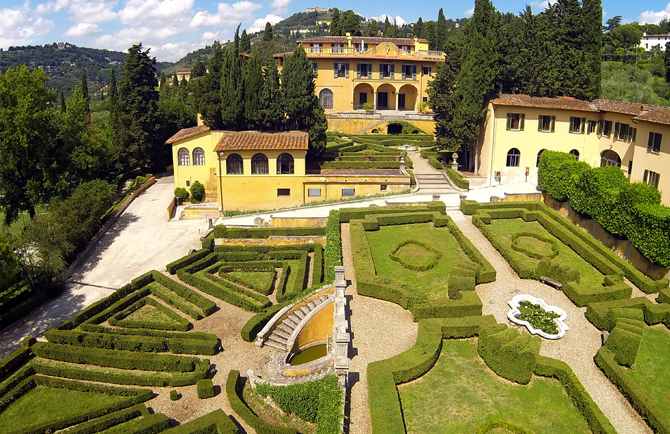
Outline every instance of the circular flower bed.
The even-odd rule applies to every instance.
[[[531,334],[535,334],[548,339],[561,339],[569,328],[564,322],[567,317],[566,312],[558,307],[549,305],[541,299],[525,294],[518,294],[508,303],[512,309],[508,313],[508,319],[516,324],[523,325],[528,329]]]
[[[512,240],[512,248],[517,251],[535,259],[552,259],[559,254],[559,248],[558,243],[555,239],[530,232],[520,232],[513,235]],[[536,249],[521,244],[522,238],[533,238],[537,240]],[[549,244],[551,249],[551,253],[546,253],[542,252],[542,244]]]
[[[413,240],[409,240],[400,243],[395,246],[389,254],[390,259],[397,262],[405,268],[415,271],[426,271],[435,267],[442,256],[441,252],[426,243]]]

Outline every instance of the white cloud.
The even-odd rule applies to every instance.
[[[190,52],[202,47],[201,43],[167,43],[162,45],[148,46],[151,56],[159,58],[162,61],[175,61],[180,59]]]
[[[90,35],[99,32],[100,30],[97,24],[80,23],[70,28],[63,34],[64,36],[79,37]]]
[[[288,5],[290,4],[291,0],[273,0],[272,5],[271,3],[271,8],[273,8],[272,14],[277,15],[279,15],[287,13],[288,9]]]
[[[251,33],[258,32],[264,30],[267,22],[270,22],[272,26],[284,19],[280,16],[272,14],[268,14],[263,18],[256,19],[252,25],[248,28],[248,32]]]
[[[70,0],[58,0],[54,1],[38,4],[35,10],[35,14],[42,16],[50,13],[57,12],[64,8],[68,6]]]
[[[31,43],[38,37],[47,34],[53,30],[55,24],[52,20],[46,19],[40,16],[33,16],[27,0],[23,5],[14,9],[4,8],[0,10],[0,23],[3,23],[0,27],[0,47],[6,48],[12,45],[23,45]]]
[[[654,11],[648,10],[640,14],[638,20],[640,24],[658,24],[661,20],[665,18],[670,19],[670,3],[668,3],[664,10],[656,12]]]
[[[470,17],[468,16],[472,16],[474,12],[474,8],[467,10],[464,12],[464,15]]]
[[[201,11],[196,13],[190,24],[191,28],[199,28],[205,26],[235,25],[241,22],[246,21],[251,17],[254,11],[262,8],[262,6],[248,1],[241,1],[233,4],[219,3],[216,14],[212,14],[207,11]]]
[[[124,24],[158,26],[159,24],[170,23],[188,19],[192,15],[192,11],[194,0],[127,0],[125,7],[118,12],[119,18]]]
[[[556,0],[544,0],[540,1],[533,1],[529,3],[534,12],[538,13],[543,11],[549,7],[549,6],[554,4],[558,1]]]
[[[116,20],[118,17],[114,9],[118,1],[113,1],[95,0],[91,1],[81,0],[70,0],[72,1],[68,9],[69,12],[75,22],[88,24],[104,22]]]

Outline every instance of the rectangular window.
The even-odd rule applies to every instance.
[[[343,44],[331,44],[331,52],[334,53],[343,53]]]
[[[410,80],[415,80],[416,78],[416,66],[410,65],[402,65],[402,79],[405,80],[405,79]]]
[[[190,181],[187,180],[186,182],[186,186],[189,187],[190,185]]]
[[[507,113],[507,124],[506,129],[508,130],[523,131],[524,129],[525,118],[525,114],[513,113]]]
[[[602,135],[608,137],[611,135],[612,131],[612,121],[604,121],[604,125],[602,133]]]
[[[343,188],[342,191],[342,197],[350,197],[355,196],[355,189],[353,188]]]
[[[580,117],[570,117],[570,122],[569,131],[570,133],[583,134],[585,131],[586,122],[586,118]]]
[[[590,120],[587,123],[587,134],[590,134],[596,132],[596,127],[598,124],[596,121]]]
[[[659,183],[660,178],[660,174],[657,173],[649,170],[645,170],[644,174],[643,181],[644,182],[657,188]]]
[[[423,66],[422,69],[422,75],[426,75],[431,76],[432,74],[432,67],[427,67]]]
[[[394,65],[392,64],[380,64],[380,79],[383,78],[389,78],[393,79],[394,77]]]
[[[290,197],[290,189],[286,188],[278,188],[277,191],[277,197]]]
[[[318,74],[318,66],[317,62],[311,62],[313,73],[314,76],[317,76]]]
[[[320,197],[321,195],[321,189],[319,188],[309,188],[308,191],[308,197]]]
[[[555,116],[539,115],[538,122],[538,131],[545,132],[555,132]]]
[[[322,47],[320,43],[312,43],[314,44],[310,44],[310,52],[313,53],[321,53],[322,51]]]
[[[422,101],[424,102],[428,102],[428,97],[422,97]]]
[[[624,141],[629,141],[630,139],[630,128],[629,124],[625,124],[617,122],[615,124],[615,131],[614,135],[615,139],[621,140]]]
[[[383,191],[387,191],[387,185],[381,185],[380,187],[380,191],[385,192]]]
[[[661,146],[662,134],[651,132],[649,133],[648,148],[648,152],[659,153],[660,153]]]
[[[628,166],[628,176],[630,177],[632,173],[633,166],[633,162],[634,161],[630,160]]]
[[[637,141],[636,140],[636,133],[637,129],[632,127],[629,127],[629,134],[628,141],[633,142]]]
[[[372,64],[363,63],[365,64],[358,63],[360,64],[357,64],[357,78],[372,78]]]
[[[347,63],[334,63],[334,77],[337,78],[349,78],[349,64]]]

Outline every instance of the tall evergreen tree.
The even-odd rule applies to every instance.
[[[436,49],[436,45],[435,24],[433,21],[427,21],[424,30],[424,38],[428,41],[429,47],[429,49],[434,50]]]
[[[61,112],[66,112],[66,104],[63,91],[61,91],[60,94],[60,108]]]
[[[360,20],[358,16],[351,10],[347,10],[343,15],[342,23],[341,25],[342,31],[342,35],[346,35],[346,33],[350,33],[351,36],[361,36],[360,25]]]
[[[384,27],[382,32],[384,37],[390,37],[391,29],[391,25],[388,16],[388,14],[385,19]]]
[[[260,104],[260,129],[265,130],[282,130],[286,120],[283,102],[283,93],[280,85],[278,68],[275,59],[271,58],[267,60],[267,65],[261,93]]]
[[[222,73],[224,66],[224,61],[228,50],[216,40],[212,46],[212,54],[208,62],[209,70],[202,78],[197,81],[196,88],[196,93],[197,109],[201,116],[204,124],[215,130],[220,130],[224,127],[222,119],[221,92]]]
[[[448,28],[445,15],[442,8],[440,8],[437,21],[435,27],[435,41],[436,49],[442,51],[446,42],[448,34]]]
[[[244,100],[244,116],[248,129],[253,130],[262,129],[261,96],[263,85],[263,71],[262,73],[260,54],[255,49],[249,60],[244,67],[243,76]]]
[[[233,49],[227,53],[224,59],[224,65],[221,78],[221,116],[224,128],[228,130],[237,130],[244,127],[244,120],[243,116],[244,110],[244,100],[242,74],[241,69],[239,52],[237,48],[239,45],[239,25],[235,33]]]
[[[266,22],[266,25],[264,31],[262,40],[268,42],[266,41],[271,41],[274,39],[272,26],[270,22]]]
[[[520,84],[520,91],[532,96],[553,97],[558,94],[558,72],[561,66],[557,64],[559,57],[554,39],[554,27],[547,15],[554,13],[551,9],[544,13],[537,15],[533,13],[529,4],[520,16],[523,23],[523,31],[520,58],[524,60],[518,73]]]
[[[332,16],[331,20],[330,29],[330,35],[333,36],[342,36],[341,21],[340,12],[338,8],[333,8]]]
[[[115,117],[117,106],[118,96],[118,92],[114,68],[112,66],[110,74],[109,96],[110,106],[110,123],[112,126],[115,125]]]
[[[144,171],[154,166],[164,167],[165,159],[164,147],[157,132],[160,126],[160,120],[157,105],[159,97],[157,90],[156,66],[156,59],[149,57],[149,50],[142,52],[142,43],[129,47],[119,82],[118,97],[115,116],[115,133],[117,152],[121,164],[127,169],[139,167]]]
[[[241,53],[251,53],[251,42],[246,30],[243,30],[240,41],[240,47],[239,49]]]
[[[82,79],[81,90],[86,103],[86,109],[87,113],[90,113],[90,101],[88,89],[88,83],[87,78],[85,70],[82,75]]]
[[[391,38],[397,38],[398,36],[398,28],[397,24],[394,19],[394,24],[391,28],[390,35]]]
[[[602,27],[602,11],[601,0],[583,0],[583,4],[582,13],[584,25],[583,42],[583,48],[585,52],[588,66],[587,73],[587,80],[585,92],[585,96],[590,100],[597,99],[600,95],[601,71],[602,57],[601,52],[603,36]]]
[[[378,23],[375,19],[368,21],[362,33],[363,35],[364,36],[375,37],[379,35]]]
[[[167,85],[166,76],[164,72],[161,72],[159,80],[159,91],[163,91],[166,89]]]
[[[496,91],[500,91],[501,86],[503,92],[508,93],[521,89],[521,77],[520,72],[523,68],[523,64],[531,60],[520,55],[524,47],[524,22],[522,18],[510,13],[506,14],[496,14],[498,19],[497,21],[496,40],[497,45],[496,50],[498,54],[498,76],[496,80]]]
[[[434,113],[436,140],[439,148],[444,150],[453,151],[458,150],[461,144],[456,138],[453,129],[453,121],[455,106],[455,90],[458,77],[461,66],[462,48],[459,44],[448,40],[445,44],[445,50],[446,56],[444,62],[437,62],[434,80],[429,81],[427,90],[429,97],[429,104]]]
[[[424,24],[421,16],[419,18],[412,28],[412,34],[418,38],[424,38]]]
[[[670,82],[670,42],[667,42],[665,46],[664,59],[665,73],[665,77],[667,82]]]
[[[197,60],[193,65],[191,69],[191,79],[204,76],[206,72],[206,69],[204,64],[201,60]]]
[[[282,72],[282,85],[285,111],[287,115],[287,125],[289,129],[309,131],[310,148],[311,154],[318,154],[325,145],[325,132],[327,128],[327,122],[324,110],[314,91],[315,87],[313,70],[302,46],[297,46],[291,55],[285,57]]]
[[[404,38],[408,38],[408,28],[407,24],[404,24],[402,27],[401,33],[400,33],[399,37]]]
[[[583,49],[584,35],[584,25],[581,6],[579,0],[559,0],[553,6],[555,22],[557,51],[560,58],[560,67],[558,75],[559,95],[569,96],[587,100],[588,96],[585,90],[588,84],[589,66]]]

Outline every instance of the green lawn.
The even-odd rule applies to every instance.
[[[447,278],[453,267],[466,257],[457,241],[446,227],[435,228],[432,223],[412,224],[388,226],[380,226],[379,231],[365,231],[374,262],[377,275],[392,278],[408,284],[426,293],[430,299],[442,298],[446,296]],[[426,271],[413,271],[403,266],[389,257],[389,253],[393,251],[398,244],[409,240],[421,241],[428,244],[433,248],[441,252],[442,256],[436,266]],[[407,248],[401,248],[399,252],[407,258],[411,257],[417,263],[432,255],[415,245]]]
[[[41,423],[47,422],[55,416],[63,417],[108,406],[126,398],[122,396],[108,395],[39,386],[22,396],[6,408],[0,415],[0,432],[6,432]]]
[[[510,246],[512,243],[512,238],[516,233],[523,232],[528,232],[536,234],[546,238],[554,239],[558,243],[559,253],[551,262],[558,262],[580,271],[580,286],[594,288],[601,287],[604,281],[604,276],[595,268],[583,259],[568,246],[547,232],[541,224],[537,222],[526,222],[519,218],[516,219],[495,219],[491,221],[490,228],[492,232]],[[520,237],[522,244],[526,246],[533,245],[532,250],[549,254],[551,251],[551,244],[530,237]],[[514,250],[510,253],[518,258],[516,259],[532,264],[534,268],[541,261],[528,256],[523,253]]]
[[[234,279],[245,283],[245,286],[258,292],[264,292],[274,280],[275,275],[275,271],[263,272],[259,271],[255,272],[249,271],[233,271],[231,272],[224,273],[219,277],[225,278],[229,276]]]
[[[556,381],[537,377],[528,385],[520,385],[504,380],[488,369],[477,353],[476,339],[466,340],[445,340],[438,362],[426,375],[413,382],[398,386],[407,432],[415,434],[426,433],[475,433],[477,428],[489,420],[504,420],[536,433],[549,434],[574,434],[591,432],[584,418],[574,406],[561,385]]]
[[[670,360],[667,355],[670,350],[670,334],[665,330],[661,329],[647,328],[643,336],[633,369],[628,370],[628,374],[633,381],[641,387],[666,415],[670,415],[670,377],[667,372],[670,372]]]
[[[179,324],[176,320],[170,317],[157,308],[151,305],[147,304],[146,305],[127,316],[124,320],[143,322],[161,323],[168,324]]]

